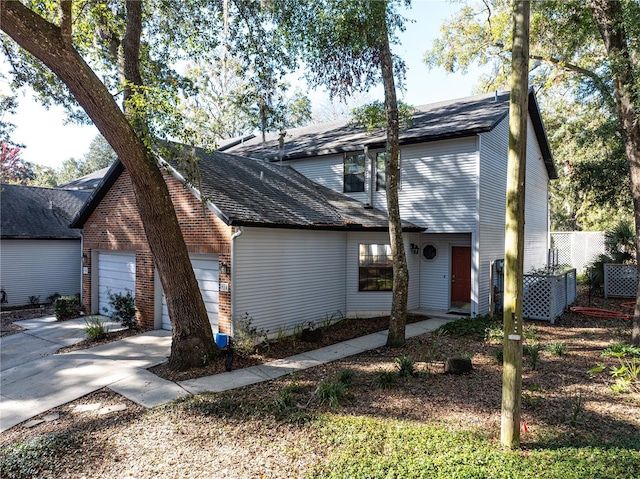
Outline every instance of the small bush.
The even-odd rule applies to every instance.
[[[407,379],[415,375],[415,360],[410,356],[401,356],[395,358],[395,362],[398,369],[399,375],[404,378]]]
[[[375,377],[374,383],[378,388],[383,389],[391,389],[395,387],[398,381],[399,375],[397,371],[378,371]]]
[[[532,370],[536,370],[539,358],[539,343],[535,342],[533,343],[524,345],[523,350],[523,354],[530,358],[530,364]]]
[[[103,308],[104,312],[111,315],[112,319],[120,323],[125,327],[129,329],[136,329],[136,316],[135,299],[132,295],[131,291],[127,291],[125,294],[119,293],[113,294],[109,290],[108,295],[110,308]]]
[[[560,357],[564,356],[568,354],[568,350],[566,345],[564,343],[560,342],[555,342],[557,343],[552,343],[548,344],[545,348],[545,350],[555,356]]]
[[[252,326],[253,319],[249,314],[245,312],[244,315],[233,320],[234,329],[234,333],[232,345],[234,350],[241,355],[247,356],[255,352],[256,346],[262,342],[268,341],[268,337],[267,332],[262,329],[258,330],[256,327]]]
[[[345,396],[347,385],[340,381],[329,381],[323,380],[319,385],[316,391],[318,399],[320,405],[328,404],[332,407],[336,407]]]
[[[59,321],[80,317],[81,308],[79,298],[78,296],[61,296],[55,300],[53,305],[55,317]]]
[[[619,367],[611,367],[611,375],[616,381],[611,387],[612,391],[617,394],[623,393],[629,391],[640,392],[640,360],[634,358],[630,359],[625,359],[619,358]]]
[[[351,385],[352,382],[355,377],[355,371],[354,371],[350,369],[344,369],[339,372],[337,380],[347,386]]]
[[[53,304],[57,299],[61,297],[61,296],[59,293],[55,292],[47,297],[47,304]]]
[[[95,316],[91,316],[89,319],[85,319],[85,325],[86,323],[85,331],[88,338],[94,340],[98,340],[103,338],[107,335],[107,330],[103,321],[101,321],[99,317]]]
[[[604,357],[616,357],[621,358],[625,357],[640,358],[640,348],[630,344],[614,343],[602,351],[601,355]]]
[[[29,296],[29,304],[33,306],[36,306],[40,304],[40,296],[32,295],[33,296]]]

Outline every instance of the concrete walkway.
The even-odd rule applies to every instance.
[[[225,391],[273,379],[298,371],[381,347],[385,345],[387,332],[379,332],[283,359],[248,368],[176,383],[161,378],[146,370],[165,361],[170,352],[171,334],[167,331],[158,330],[144,333],[89,349],[54,355],[55,349],[84,339],[84,320],[56,322],[54,317],[15,323],[30,330],[26,332],[0,338],[1,363],[0,402],[0,431],[6,430],[50,409],[70,402],[94,391],[107,387],[133,401],[146,407],[152,407],[191,394]],[[428,312],[431,319],[407,325],[407,338],[431,332],[456,317]]]

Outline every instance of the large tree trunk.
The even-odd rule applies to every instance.
[[[390,244],[393,257],[393,281],[392,302],[387,347],[399,347],[405,345],[409,276],[402,232],[402,226],[400,214],[398,192],[399,152],[399,130],[398,109],[393,70],[393,65],[385,19],[386,16],[382,16],[384,30],[381,37],[380,56],[385,95],[385,109],[387,124],[387,142],[386,183],[387,205],[389,221]]]
[[[504,327],[504,343],[501,441],[504,447],[511,448],[518,447],[520,443],[520,434],[522,366],[523,264],[524,251],[525,185],[527,125],[528,115],[528,74],[529,24],[530,4],[528,0],[515,1],[510,105],[509,122],[509,138],[505,232],[504,301],[503,323]]]
[[[638,269],[638,277],[640,278],[640,235],[640,106],[634,93],[640,79],[635,76],[634,69],[628,46],[629,38],[626,31],[621,3],[617,1],[605,0],[589,0],[588,4],[591,9],[604,43],[611,66],[614,93],[620,133],[623,139],[630,172],[636,234],[636,246]],[[633,321],[632,342],[636,345],[640,345],[640,280]]]
[[[173,339],[169,364],[172,369],[184,370],[207,362],[214,348],[213,336],[204,305],[166,184],[152,155],[120,109],[107,89],[64,36],[61,29],[45,20],[18,2],[3,0],[0,4],[0,27],[24,49],[39,59],[63,81],[116,153],[131,176],[137,203],[148,241],[158,269],[162,285],[167,295],[167,304],[173,330]]]

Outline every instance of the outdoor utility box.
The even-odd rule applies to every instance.
[[[228,345],[229,337],[227,334],[220,333],[216,333],[215,338],[215,342],[217,346],[221,349],[225,349]]]

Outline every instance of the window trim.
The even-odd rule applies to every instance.
[[[359,243],[358,248],[358,292],[391,292],[393,288],[393,259],[390,244],[372,243]],[[373,247],[380,247],[384,248],[384,252],[376,252]]]

